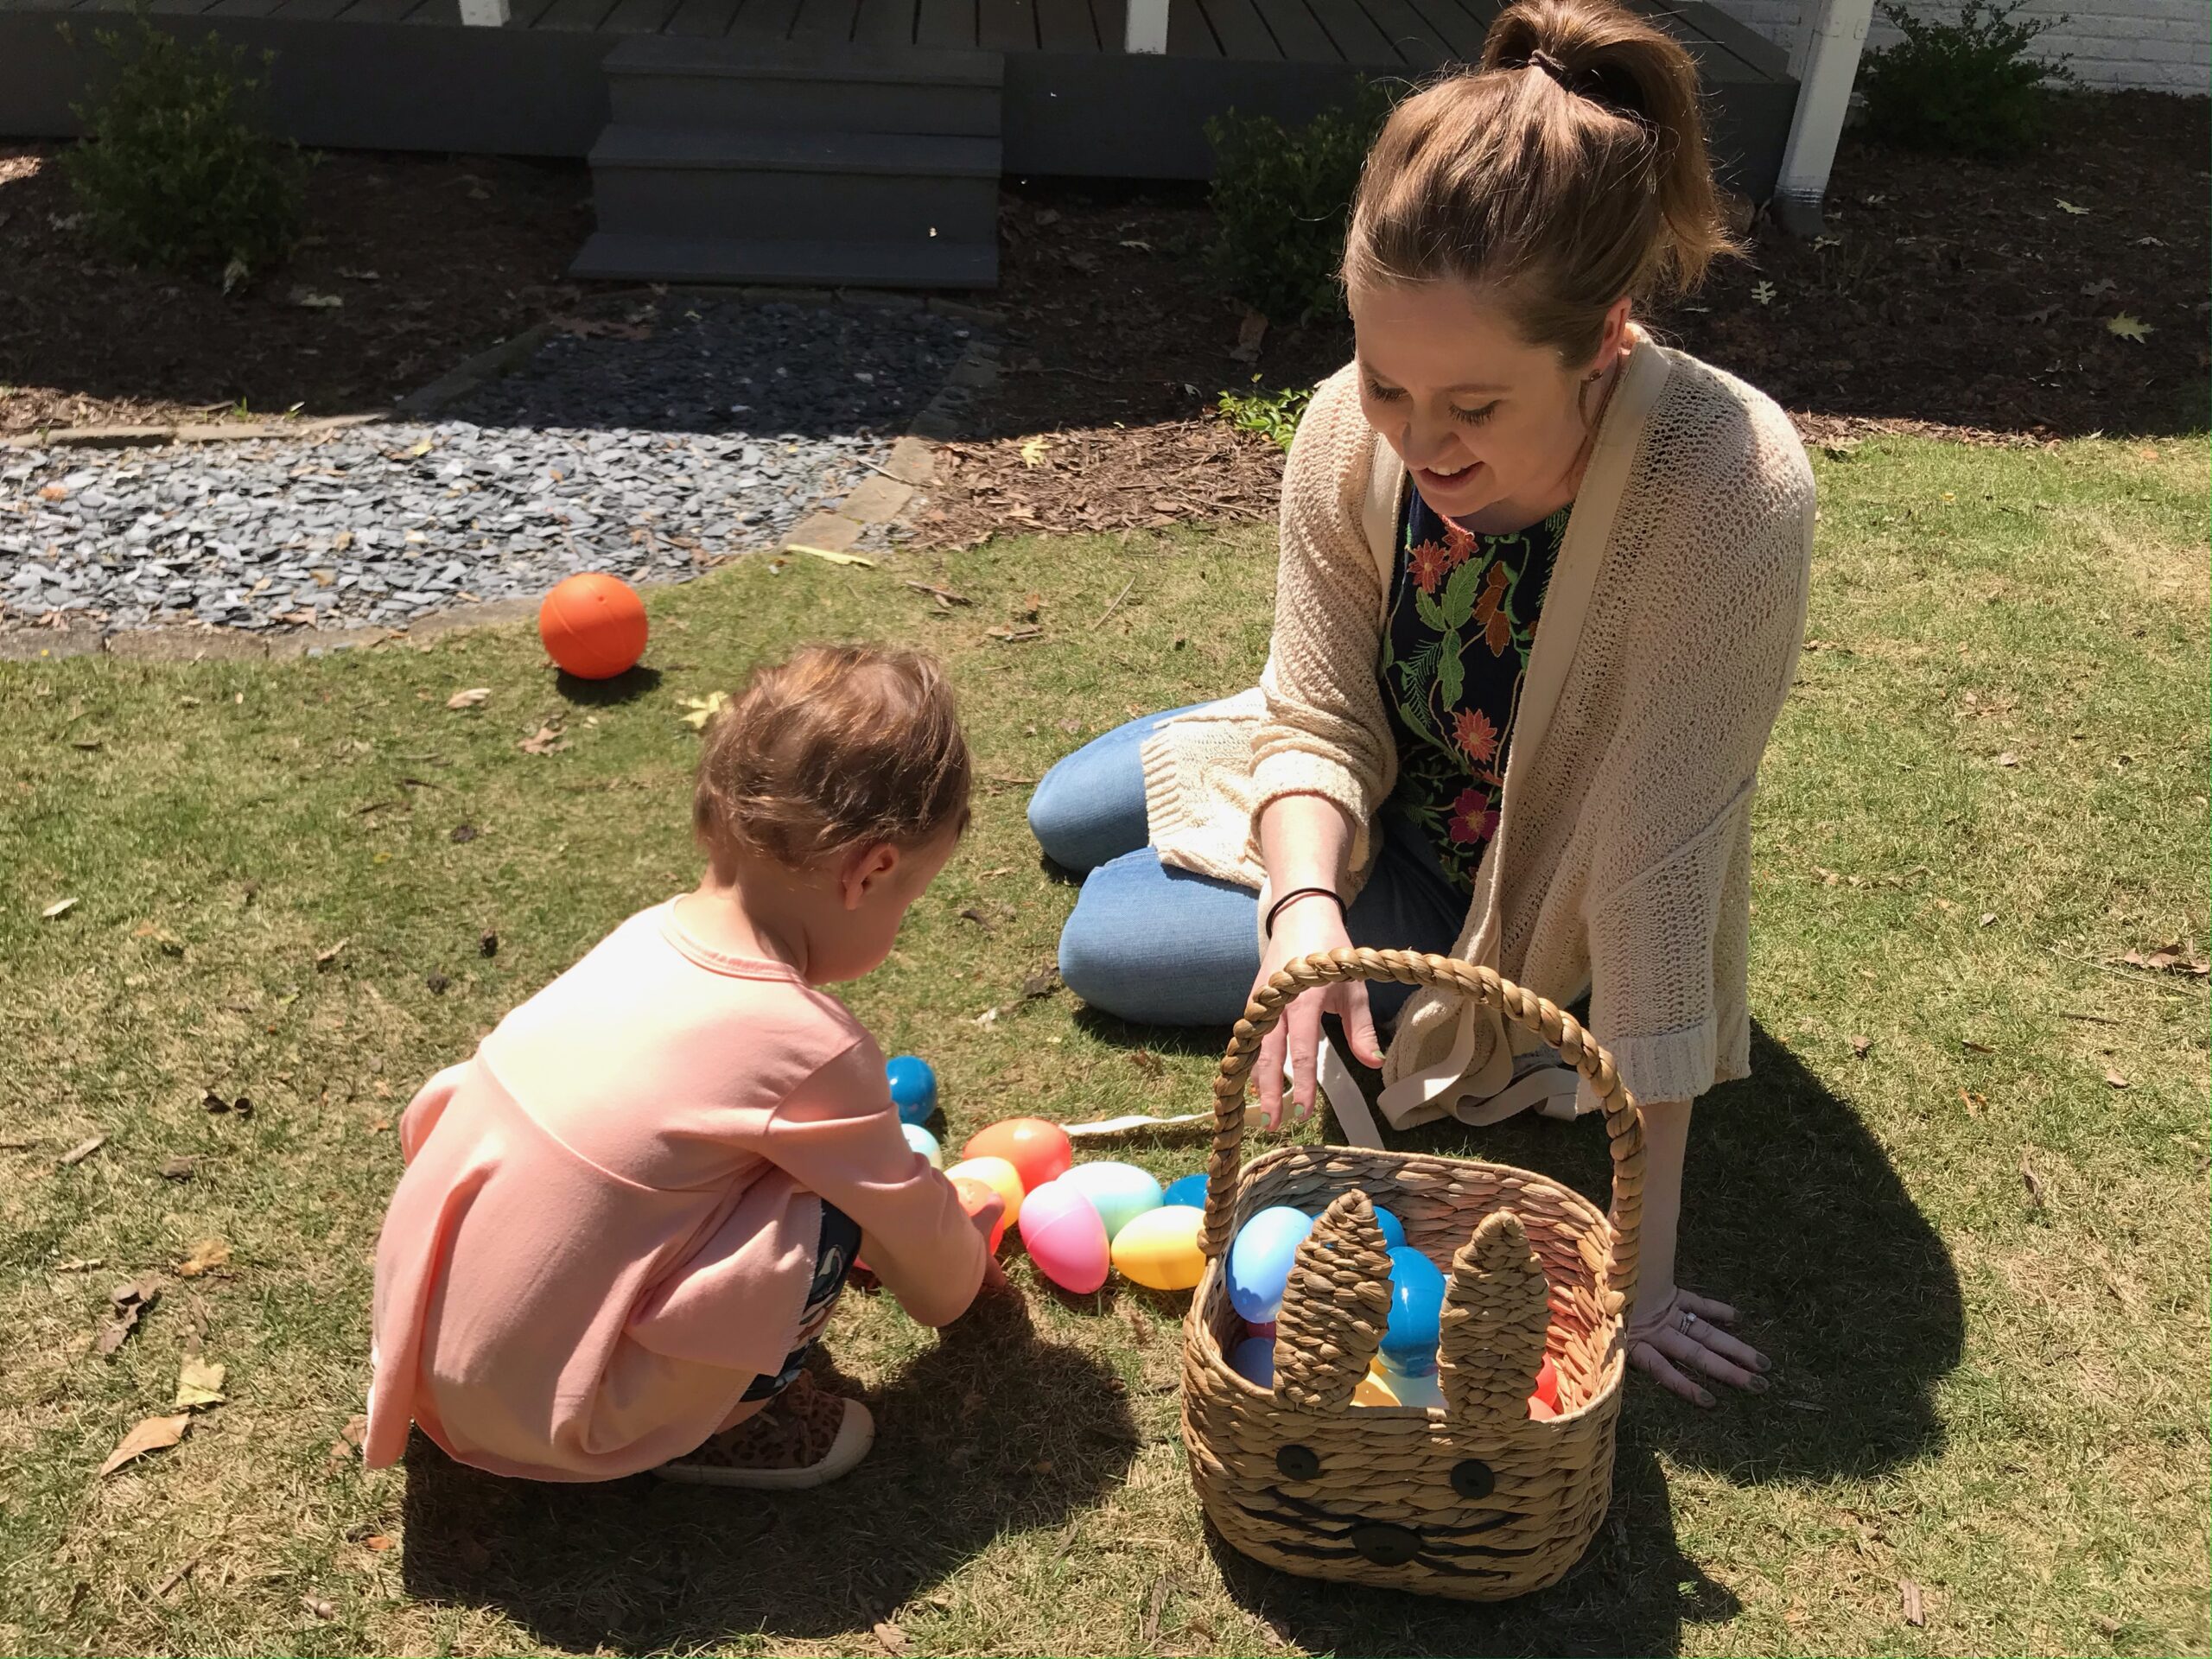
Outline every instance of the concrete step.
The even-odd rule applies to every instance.
[[[923,135],[731,131],[616,126],[605,130],[590,156],[600,231],[663,237],[676,232],[743,242],[782,238],[802,241],[995,243],[1001,145],[993,138]]]
[[[997,278],[997,249],[994,242],[953,242],[942,238],[918,241],[790,241],[601,232],[590,238],[569,273],[577,279],[973,290],[993,288]]]

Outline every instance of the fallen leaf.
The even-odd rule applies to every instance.
[[[1049,968],[1033,973],[1025,978],[1021,993],[1026,1001],[1037,1001],[1052,995],[1062,988],[1063,983],[1057,968]]]
[[[2105,326],[2107,331],[2113,335],[2138,343],[2144,343],[2155,328],[2131,315],[2124,312],[2107,320]]]
[[[957,913],[960,918],[969,921],[979,926],[988,935],[993,933],[995,930],[990,921],[981,910],[974,906],[963,907]]]
[[[123,1439],[99,1467],[99,1474],[105,1478],[131,1460],[152,1452],[169,1448],[179,1443],[193,1422],[188,1412],[173,1415],[149,1417],[137,1423]]]
[[[1925,1625],[1923,1595],[1921,1586],[1910,1579],[1898,1580],[1904,1622],[1913,1627],[1921,1627]]]
[[[474,826],[466,823],[458,825],[450,832],[449,841],[454,844],[464,844],[476,838],[480,832]]]
[[[1862,1035],[1853,1035],[1848,1039],[1850,1047],[1856,1057],[1864,1058],[1872,1047],[1872,1039]]]
[[[67,487],[60,483],[45,485],[38,492],[39,499],[50,502],[58,502],[67,499],[68,493]]]
[[[972,1023],[980,1027],[985,1027],[996,1024],[1000,1012],[996,1006],[985,1010],[982,1014],[976,1017]]]
[[[1985,927],[1993,925],[1999,918],[1995,912],[1983,912],[1979,918],[1979,925]]]
[[[41,918],[49,920],[58,918],[65,915],[75,907],[79,901],[75,897],[68,897],[54,902],[41,911]]]
[[[346,1443],[357,1448],[362,1446],[365,1442],[367,1431],[367,1419],[364,1414],[356,1414],[348,1419],[341,1432],[342,1437]]]
[[[1140,1648],[1147,1651],[1157,1646],[1161,1618],[1171,1586],[1171,1580],[1165,1573],[1155,1576],[1149,1588],[1146,1608],[1140,1624]]]
[[[1751,292],[1751,296],[1754,302],[1763,307],[1770,305],[1778,294],[1773,283],[1762,281],[1754,285]]]
[[[1961,1038],[1961,1041],[1962,1048],[1970,1052],[1986,1055],[1995,1053],[1993,1047],[1974,1039]]]
[[[2028,1152],[2024,1148],[2019,1170],[2028,1200],[2031,1207],[2042,1208],[2045,1201],[2045,1190],[2043,1181],[2031,1168]]]
[[[350,942],[349,938],[342,938],[338,943],[316,955],[315,961],[319,969],[327,968],[334,962]]]
[[[2062,210],[2071,216],[2086,216],[2090,213],[2091,209],[2059,198],[2055,204]]]
[[[535,755],[556,753],[567,747],[566,741],[556,726],[542,724],[533,736],[522,741],[518,746],[522,752]]]
[[[180,1182],[192,1179],[196,1173],[196,1157],[186,1155],[170,1158],[160,1166],[157,1173],[162,1179]]]
[[[60,1166],[71,1166],[80,1163],[95,1153],[105,1143],[107,1137],[103,1132],[84,1141],[62,1155],[58,1161]]]
[[[496,956],[499,947],[499,938],[495,931],[486,931],[480,935],[479,944],[480,957],[488,958]]]
[[[368,1132],[372,1134],[380,1134],[387,1131],[392,1127],[390,1118],[379,1117],[370,1121],[367,1126]]]
[[[365,1547],[372,1552],[380,1553],[388,1552],[395,1547],[396,1541],[388,1535],[374,1534],[363,1540]]]
[[[492,694],[489,687],[478,687],[458,691],[447,700],[446,706],[449,710],[458,710],[476,707],[486,702]]]
[[[894,1624],[884,1620],[873,1625],[872,1633],[878,1643],[887,1652],[893,1655],[903,1655],[909,1647],[909,1638],[905,1631]]]
[[[1038,626],[1000,624],[985,630],[987,637],[1005,643],[1024,642],[1042,637],[1044,630]]]
[[[176,1407],[188,1408],[225,1403],[226,1399],[223,1390],[226,1376],[226,1365],[195,1357],[188,1357],[181,1363],[175,1402]]]
[[[703,699],[690,698],[678,698],[679,705],[691,711],[679,717],[695,729],[702,730],[705,724],[718,712],[727,701],[726,694],[717,690]]]
[[[2117,1090],[2125,1090],[2131,1086],[2129,1080],[2123,1075],[2113,1070],[2108,1070],[2105,1076],[2105,1081],[2111,1087]]]
[[[375,282],[380,280],[378,273],[372,270],[359,270],[340,267],[335,274],[345,279],[365,282]]]
[[[1047,453],[1048,439],[1039,435],[1024,440],[1019,447],[1018,454],[1025,467],[1033,468],[1043,464]]]
[[[315,1619],[326,1621],[334,1618],[336,1610],[327,1599],[311,1594],[302,1596],[301,1603],[302,1609]]]
[[[2117,292],[2118,283],[2107,276],[2094,283],[2083,284],[2079,290],[2083,297],[2096,298],[2105,294]]]
[[[1133,1065],[1147,1077],[1156,1078],[1165,1074],[1165,1062],[1147,1050],[1141,1048],[1129,1052],[1128,1057]]]
[[[1970,1116],[1979,1117],[1981,1110],[1986,1104],[1986,1096],[1961,1089],[1958,1091],[1960,1099]]]
[[[451,982],[446,975],[434,972],[426,976],[425,982],[428,989],[434,995],[442,995],[450,986]]]
[[[874,560],[861,555],[807,544],[788,543],[783,550],[807,555],[836,565],[854,566],[873,569],[878,567]]]
[[[2139,950],[2131,950],[2117,960],[2121,963],[2148,971],[2173,973],[2198,977],[2212,975],[2212,963],[2196,954],[2187,943],[2177,941],[2156,947],[2146,953]]]
[[[1268,327],[1268,318],[1257,312],[1248,308],[1240,320],[1236,343],[1229,354],[1232,359],[1247,363],[1255,362],[1260,355],[1262,345]]]
[[[2059,309],[2058,305],[2055,302],[2046,304],[2024,314],[2024,321],[2036,324],[2048,323]]]
[[[1124,249],[1148,252],[1154,251],[1153,245],[1147,241],[1141,239],[1131,238],[1120,240],[1118,245]]]
[[[433,441],[426,437],[418,441],[404,452],[409,458],[419,458],[428,455],[433,448]]]
[[[295,286],[289,291],[288,302],[297,308],[319,309],[338,308],[343,306],[343,298],[335,295],[317,293],[304,286]]]
[[[2145,235],[2136,239],[2135,245],[2139,246],[2164,247],[2168,245],[2154,235]]]
[[[1999,753],[1994,758],[1994,764],[2001,768],[2016,768],[2019,764],[2017,753],[2010,750]]]
[[[226,1241],[219,1237],[201,1240],[194,1244],[187,1257],[177,1264],[175,1270],[180,1276],[189,1278],[200,1276],[230,1263],[232,1255],[231,1249]]]
[[[251,270],[244,257],[234,255],[227,262],[222,273],[221,291],[227,296],[238,284],[250,276]]]

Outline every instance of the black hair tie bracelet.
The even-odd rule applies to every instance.
[[[1308,896],[1325,896],[1336,902],[1341,913],[1344,908],[1343,898],[1335,890],[1324,887],[1306,887],[1295,889],[1276,899],[1268,912],[1263,931],[1264,936],[1271,938],[1275,923],[1281,912],[1294,902]]]

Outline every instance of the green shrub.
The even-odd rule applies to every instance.
[[[1229,113],[1209,121],[1205,129],[1216,158],[1211,201],[1221,230],[1211,257],[1216,271],[1233,295],[1275,322],[1289,324],[1342,312],[1338,272],[1351,200],[1362,164],[1392,105],[1388,93],[1363,78],[1347,105],[1328,109],[1294,131],[1270,117]]]
[[[226,47],[212,34],[199,46],[188,45],[155,28],[142,3],[127,33],[98,30],[93,37],[106,59],[107,83],[90,103],[73,106],[86,136],[64,159],[67,175],[95,232],[126,261],[174,270],[224,271],[226,288],[238,276],[281,261],[300,234],[308,162],[295,144],[270,137],[249,112],[263,94],[270,54],[263,54],[257,74],[245,48]]]
[[[1236,429],[1264,436],[1287,452],[1303,413],[1313,395],[1312,389],[1281,389],[1270,392],[1256,388],[1257,375],[1254,376],[1255,390],[1243,393],[1223,391],[1217,406],[1217,414]]]
[[[1998,159],[2016,156],[2040,141],[2046,120],[2049,87],[2073,81],[2063,56],[2052,62],[2029,55],[2037,38],[2069,21],[2068,17],[2013,22],[2025,0],[1966,0],[1955,23],[1922,19],[1893,0],[1879,0],[1878,11],[1904,35],[1902,41],[1868,55],[1859,79],[1870,127],[1880,136],[1913,148]]]

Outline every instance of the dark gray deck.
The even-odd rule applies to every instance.
[[[1342,94],[1354,73],[1414,78],[1477,55],[1497,0],[1173,0],[1165,56],[1122,54],[1123,0],[518,0],[505,29],[462,28],[454,0],[153,0],[164,26],[189,31],[206,24],[241,44],[276,51],[275,118],[301,142],[321,146],[583,156],[608,118],[601,60],[620,39],[645,33],[685,40],[978,49],[1005,54],[1004,163],[1010,173],[1199,179],[1210,168],[1204,121],[1230,106],[1300,120]],[[1697,57],[1711,97],[1716,155],[1738,189],[1763,200],[1773,185],[1796,96],[1783,54],[1752,31],[1703,3],[1665,7],[1647,2],[1643,8],[1668,24]],[[0,136],[65,137],[76,130],[67,105],[82,96],[86,51],[65,48],[54,25],[67,18],[84,29],[124,0],[0,0]]]

